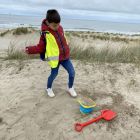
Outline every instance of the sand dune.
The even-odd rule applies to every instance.
[[[19,68],[20,66],[18,61],[1,61],[0,84],[0,92],[1,96],[0,101],[0,117],[4,118],[0,125],[0,138],[3,139],[34,139],[38,140],[45,139],[74,139],[78,140],[95,138],[99,140],[105,137],[108,139],[138,139],[140,133],[139,124],[140,119],[139,115],[140,105],[140,97],[139,93],[140,89],[140,85],[139,80],[140,74],[139,70],[132,65],[123,65],[119,64],[115,65],[101,65],[97,64],[91,65],[87,64],[87,65],[74,61],[74,65],[76,70],[75,88],[79,96],[86,96],[94,99],[100,109],[108,108],[112,109],[118,113],[117,118],[110,122],[101,121],[91,125],[84,129],[82,133],[78,133],[74,131],[74,122],[82,122],[98,115],[99,115],[99,111],[94,112],[88,116],[83,116],[79,110],[79,105],[76,101],[76,99],[71,98],[66,91],[67,87],[67,73],[61,68],[58,76],[53,86],[56,97],[52,99],[49,98],[44,90],[50,69],[47,64],[38,60],[22,61],[22,68]],[[135,84],[130,85],[132,80],[135,80]]]
[[[85,96],[94,100],[97,104],[98,109],[91,114],[86,116],[81,114],[79,110],[79,105],[75,99],[69,96],[67,92],[67,74],[64,69],[60,66],[59,74],[54,83],[53,87],[56,97],[54,98],[49,98],[45,91],[46,82],[50,72],[50,68],[47,63],[39,60],[40,59],[22,60],[5,60],[1,58],[0,61],[0,119],[1,117],[0,126],[0,140],[89,140],[93,139],[98,140],[104,139],[113,140],[138,140],[140,136],[140,68],[133,64],[124,64],[118,63],[110,64],[86,63],[76,60],[72,60],[76,71],[75,88],[78,94],[78,98]],[[107,108],[112,109],[117,112],[117,118],[110,122],[107,122],[103,120],[86,127],[80,134],[74,130],[74,122],[83,122],[99,115],[101,109]],[[1,51],[1,55],[5,54]],[[0,38],[1,41],[5,38]],[[25,39],[20,36],[22,40]]]

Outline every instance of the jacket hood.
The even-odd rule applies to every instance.
[[[41,30],[44,31],[48,30],[49,28],[46,22],[47,20],[48,19],[43,19],[41,26]]]

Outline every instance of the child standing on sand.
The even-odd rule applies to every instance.
[[[26,53],[31,54],[35,54],[39,53],[41,57],[42,60],[47,60],[51,68],[51,73],[48,79],[46,90],[49,97],[54,97],[55,95],[52,89],[52,84],[58,73],[59,67],[61,65],[65,68],[69,75],[68,90],[68,91],[72,97],[76,97],[77,95],[77,94],[74,89],[73,84],[74,82],[75,72],[74,68],[70,59],[70,52],[69,47],[65,38],[62,26],[60,24],[61,19],[59,14],[57,10],[53,9],[47,11],[46,17],[47,18],[42,21],[42,25],[41,29],[42,31],[40,39],[39,44],[35,46],[29,46],[25,48]]]

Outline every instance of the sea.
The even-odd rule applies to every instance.
[[[140,23],[134,23],[116,22],[106,21],[90,20],[66,18],[62,18],[61,23],[62,27],[63,25],[64,30],[69,31],[86,31],[103,32],[114,33],[129,34],[131,35],[136,34],[140,34]],[[4,28],[8,29],[20,27],[32,27],[40,29],[41,24],[42,20],[46,17],[40,16],[22,15],[4,14],[0,14],[0,29],[4,29]]]

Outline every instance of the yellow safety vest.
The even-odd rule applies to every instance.
[[[47,31],[46,34],[46,47],[45,58],[48,62],[48,63],[51,67],[52,68],[56,68],[58,66],[59,60],[59,55],[60,51],[59,53],[59,48],[55,38],[51,33]]]

